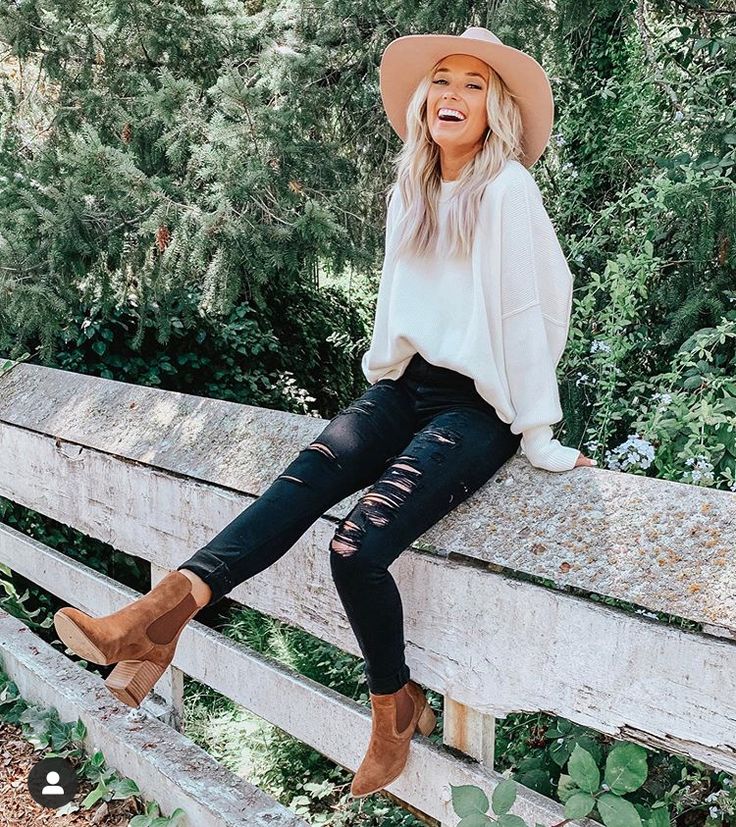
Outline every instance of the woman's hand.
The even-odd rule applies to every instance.
[[[593,459],[586,457],[581,451],[579,456],[574,467],[585,466],[597,466],[597,461]]]

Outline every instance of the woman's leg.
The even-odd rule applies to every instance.
[[[371,386],[364,394],[337,414],[314,441],[299,451],[297,456],[272,483],[266,491],[177,569],[195,574],[212,591],[208,601],[215,604],[237,585],[265,569],[285,554],[314,522],[336,503],[371,483],[411,437],[414,427],[412,400],[403,387],[393,380],[385,379]]]
[[[410,672],[404,658],[403,610],[399,592],[388,567],[412,542],[485,483],[517,450],[520,440],[497,416],[491,405],[451,407],[432,417],[369,489],[339,525],[330,544],[330,563],[335,584],[365,660],[365,672],[370,690],[375,694],[395,693],[409,680]]]

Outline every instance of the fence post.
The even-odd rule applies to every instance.
[[[184,681],[184,672],[171,664],[160,678],[155,687],[154,694],[147,697],[142,705],[152,715],[182,733],[184,702],[183,704]],[[170,572],[154,563],[150,563],[151,589]],[[156,700],[156,696],[163,701],[163,704]]]
[[[452,747],[477,760],[488,769],[493,770],[495,743],[495,716],[471,708],[445,695],[444,700],[443,729],[443,744]],[[442,792],[443,799],[447,802],[451,801],[451,791],[448,785]],[[441,827],[456,827],[456,822],[442,822]]]

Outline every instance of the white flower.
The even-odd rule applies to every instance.
[[[609,469],[627,471],[633,468],[647,469],[653,460],[655,452],[653,445],[648,441],[641,438],[639,434],[629,435],[627,440],[612,451],[607,452],[606,459]]]
[[[685,464],[689,466],[694,466],[691,471],[687,471],[681,476],[681,481],[708,486],[712,485],[714,481],[713,472],[714,467],[709,461],[707,456],[700,454],[695,457],[687,459]]]
[[[597,351],[610,352],[612,347],[606,342],[599,339],[595,339],[591,344],[590,353],[599,352]]]
[[[91,194],[87,194],[83,196],[83,200],[86,206],[90,208],[95,206],[96,200],[95,196]]]
[[[555,137],[555,139],[557,146],[563,146],[567,143],[564,137],[561,133],[558,133]]]

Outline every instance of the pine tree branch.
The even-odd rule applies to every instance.
[[[636,22],[646,57],[651,67],[655,83],[656,83],[666,92],[675,110],[682,111],[682,107],[673,88],[664,78],[661,73],[649,38],[650,32],[646,23],[645,14],[645,0],[637,0],[635,15]]]

